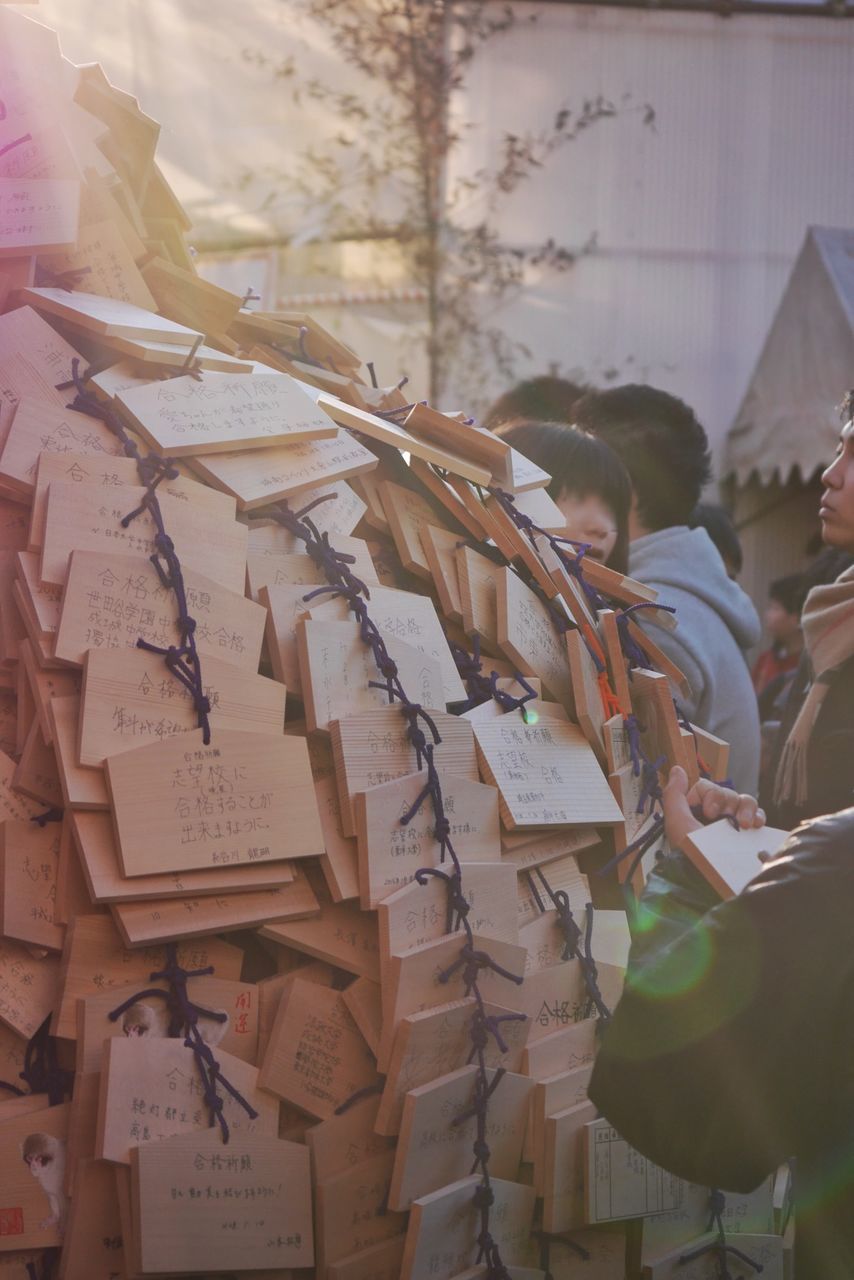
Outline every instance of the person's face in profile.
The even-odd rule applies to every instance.
[[[821,476],[824,489],[821,500],[819,515],[822,527],[822,539],[828,546],[854,553],[854,419],[843,426],[835,459]]]
[[[618,534],[616,515],[609,505],[597,494],[589,493],[583,496],[564,489],[555,501],[566,521],[566,537],[574,541],[590,545],[589,555],[602,563],[606,563],[616,543]]]

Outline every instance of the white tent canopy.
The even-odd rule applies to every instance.
[[[755,473],[764,485],[776,477],[785,482],[795,471],[805,482],[831,458],[839,432],[838,403],[854,381],[854,230],[813,227],[808,231],[742,403],[728,437],[725,470],[743,484]]]

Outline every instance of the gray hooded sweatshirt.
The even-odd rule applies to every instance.
[[[761,627],[757,613],[747,594],[728,577],[720,556],[705,529],[690,530],[685,526],[676,526],[648,534],[629,544],[629,574],[659,591],[659,603],[675,607],[678,628],[671,632],[647,621],[642,610],[637,619],[684,674],[691,688],[691,698],[675,693],[680,708],[692,722],[731,743],[729,774],[738,790],[755,796],[758,785],[760,738],[757,704],[745,653],[759,641]]]

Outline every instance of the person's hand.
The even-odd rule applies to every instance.
[[[671,770],[662,798],[667,838],[672,848],[681,848],[686,835],[704,825],[729,815],[735,818],[740,828],[760,828],[765,824],[766,818],[756,799],[746,794],[741,794],[707,780],[700,780],[690,789],[685,769],[675,765]],[[702,815],[702,821],[692,810],[698,810]]]

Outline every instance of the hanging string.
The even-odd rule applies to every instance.
[[[40,814],[34,815],[29,820],[42,828],[46,827],[48,823],[61,822],[64,815],[64,809],[57,807],[51,807]]]
[[[683,1265],[709,1253],[715,1254],[719,1269],[718,1280],[732,1280],[731,1274],[727,1266],[727,1256],[731,1255],[752,1268],[754,1272],[761,1273],[765,1267],[751,1258],[745,1253],[727,1242],[723,1221],[723,1216],[726,1206],[725,1194],[713,1188],[710,1192],[710,1218],[706,1231],[716,1230],[717,1238],[679,1256],[679,1264]]]
[[[576,921],[571,908],[569,897],[565,890],[552,888],[542,868],[537,866],[536,873],[557,914],[559,926],[564,937],[564,949],[561,957],[562,961],[573,959],[578,961],[588,998],[584,1017],[589,1017],[594,1009],[601,1022],[607,1022],[612,1014],[602,996],[598,983],[598,972],[592,952],[592,933],[594,921],[594,911],[591,903],[585,904],[585,927],[583,932]],[[528,871],[527,875],[539,908],[544,912],[545,908],[535,886],[532,873]]]
[[[539,1264],[544,1273],[544,1280],[556,1280],[550,1268],[552,1245],[559,1245],[569,1248],[578,1257],[585,1262],[590,1261],[591,1255],[589,1251],[565,1233],[550,1233],[543,1230],[537,1230],[533,1233],[540,1242],[540,1251]]]
[[[514,1013],[498,1016],[487,1013],[478,978],[487,970],[519,985],[523,979],[498,965],[486,951],[477,947],[468,917],[470,906],[462,890],[462,866],[452,842],[450,823],[445,813],[443,790],[434,754],[442,739],[430,712],[408,698],[379,630],[368,613],[369,588],[351,572],[352,557],[342,555],[331,546],[328,535],[322,535],[308,516],[311,507],[295,512],[283,501],[273,511],[275,518],[297,538],[327,579],[328,587],[307,594],[306,601],[324,592],[344,600],[357,620],[362,641],[370,648],[381,680],[368,683],[385,690],[390,704],[398,702],[406,725],[406,735],[415,752],[417,769],[426,771],[425,785],[399,823],[408,825],[425,802],[430,801],[433,813],[434,837],[438,843],[440,864],[449,859],[452,870],[438,876],[445,883],[449,918],[462,928],[464,938],[458,958],[437,977],[444,984],[460,972],[465,994],[475,1000],[469,1031],[471,1046],[469,1060],[477,1066],[473,1104],[476,1117],[475,1167],[480,1169],[481,1180],[473,1195],[479,1218],[477,1264],[485,1264],[488,1280],[511,1280],[491,1230],[490,1208],[495,1201],[489,1171],[489,1150],[485,1140],[488,1104],[491,1092],[485,1053],[492,1039],[503,1054],[508,1048],[499,1028],[504,1021],[526,1021],[526,1014]],[[437,868],[420,868],[415,879],[423,885]]]
[[[81,376],[79,358],[72,359],[72,381],[77,393],[69,408],[100,419],[120,441],[125,455],[135,461],[145,491],[138,507],[122,519],[121,523],[124,528],[145,511],[155,525],[154,554],[149,558],[163,587],[173,592],[177,602],[177,626],[181,643],[164,647],[155,646],[141,639],[137,639],[137,647],[162,656],[169,670],[188,692],[192,700],[205,746],[210,743],[211,734],[209,720],[211,706],[204,689],[200,660],[195,641],[196,620],[190,615],[182,569],[172,540],[167,534],[156,490],[164,479],[175,479],[179,473],[170,460],[152,452],[142,455],[137,444],[128,434],[114,410],[90,395],[85,386],[85,376]]]
[[[459,705],[459,715],[492,699],[496,701],[503,711],[524,710],[527,704],[538,697],[536,691],[519,672],[514,670],[513,678],[524,691],[523,697],[516,696],[498,687],[499,673],[493,670],[488,676],[484,674],[480,648],[480,636],[476,633],[472,636],[473,651],[472,655],[449,639],[448,643],[459,674],[465,685],[469,696],[465,702]]]
[[[188,982],[190,978],[214,973],[214,966],[188,971],[178,963],[176,945],[171,943],[166,946],[167,963],[164,968],[149,975],[152,981],[166,981],[169,989],[156,987],[147,989],[128,998],[107,1015],[114,1022],[136,1003],[144,1000],[155,999],[163,1000],[170,1016],[169,1036],[175,1038],[184,1035],[184,1046],[192,1050],[202,1086],[204,1102],[209,1114],[209,1128],[219,1124],[224,1144],[229,1142],[229,1127],[224,1114],[224,1099],[217,1090],[220,1085],[244,1110],[251,1120],[259,1115],[222,1074],[220,1066],[211,1048],[204,1040],[198,1027],[199,1018],[203,1016],[221,1023],[227,1021],[227,1014],[209,1010],[195,1004],[189,997]]]

